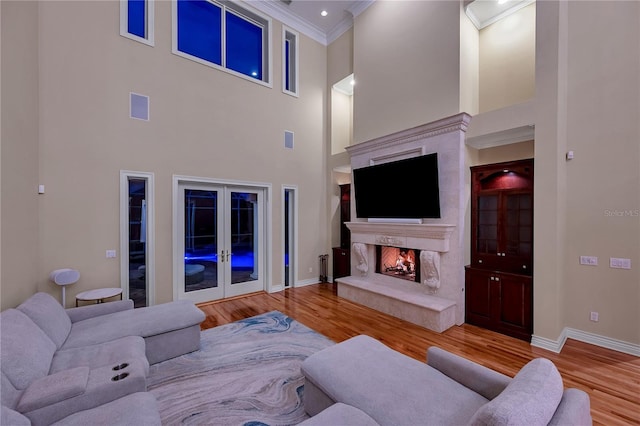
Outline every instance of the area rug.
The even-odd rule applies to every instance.
[[[242,425],[247,426],[270,425],[294,425],[308,418],[303,407],[303,392],[304,378],[300,369],[301,362],[312,354],[333,344],[331,340],[277,311],[267,313],[203,331],[201,335],[201,350],[151,366],[148,382],[148,389],[157,399],[163,425]]]

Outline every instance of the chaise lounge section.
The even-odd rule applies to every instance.
[[[0,313],[2,381],[1,385],[2,419],[19,421],[21,415],[27,423],[35,425],[96,423],[96,419],[103,419],[106,424],[115,424],[118,417],[125,416],[127,420],[119,423],[138,424],[160,424],[155,398],[146,392],[146,379],[150,365],[199,349],[200,340],[200,324],[206,316],[191,302],[179,301],[133,310],[133,302],[129,300],[87,306],[64,310],[53,297],[45,293],[37,293],[15,309],[9,309]],[[109,407],[122,411],[108,415]],[[136,407],[127,413],[126,407]]]
[[[398,425],[421,424],[454,425],[591,425],[589,396],[579,389],[564,389],[561,376],[551,361],[541,358],[535,359],[525,365],[513,379],[436,347],[429,347],[427,365],[393,350],[369,336],[358,336],[311,355],[302,363],[302,370],[305,377],[304,398],[305,410],[312,418],[302,424],[310,426],[326,423],[360,425]]]

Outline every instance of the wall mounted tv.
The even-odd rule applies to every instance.
[[[435,153],[387,163],[354,169],[353,174],[356,214],[358,218],[384,218],[405,219],[428,218],[440,218],[440,208],[437,153]]]

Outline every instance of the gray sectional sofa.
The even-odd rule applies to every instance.
[[[304,400],[305,410],[312,417],[300,425],[317,426],[332,424],[371,426],[432,424],[439,425],[591,425],[589,396],[579,389],[564,389],[561,376],[552,362],[543,358],[534,359],[524,366],[513,379],[475,363],[436,347],[428,348],[426,364],[406,356],[367,336],[358,336],[311,355],[302,363],[302,371],[305,376]]]
[[[146,379],[150,365],[199,349],[200,340],[200,324],[206,316],[191,302],[179,301],[133,310],[133,302],[129,300],[65,309],[51,296],[45,293],[37,293],[15,309],[9,309],[0,313],[0,363],[1,373],[0,394],[2,405],[0,425],[51,425],[121,424],[160,425],[160,419],[155,398],[146,391]]]

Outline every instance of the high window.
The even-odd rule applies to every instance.
[[[174,12],[173,53],[206,65],[214,67],[270,86],[269,66],[270,62],[269,42],[270,38],[270,19],[230,1],[196,0],[174,0]]]
[[[120,0],[120,35],[148,45],[154,46],[154,0]]]
[[[283,27],[283,62],[282,66],[283,72],[283,92],[296,96],[298,95],[298,34],[294,31]]]

